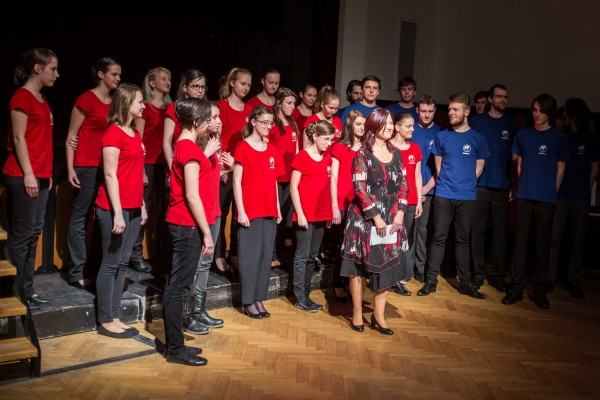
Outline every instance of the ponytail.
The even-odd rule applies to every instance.
[[[258,119],[259,116],[267,114],[273,114],[273,112],[267,108],[262,106],[260,106],[253,109],[248,118],[248,122],[243,128],[241,134],[243,140],[252,135],[254,129],[252,125],[252,120]]]
[[[35,65],[39,65],[43,68],[51,62],[52,58],[57,58],[56,54],[51,50],[43,48],[37,48],[21,54],[19,64],[14,68],[13,79],[16,86],[23,86],[32,75]]]
[[[305,131],[308,139],[311,143],[314,143],[314,136],[320,136],[335,135],[335,127],[330,123],[326,120],[319,120],[321,121],[310,123]]]
[[[329,85],[324,85],[319,92],[316,99],[315,103],[317,107],[317,112],[322,111],[322,103],[327,104],[333,100],[340,99],[339,93]]]
[[[109,70],[111,66],[116,65],[120,65],[120,63],[113,59],[108,57],[104,57],[99,59],[91,70],[92,79],[93,79],[96,85],[99,85],[101,80],[98,75],[99,72],[106,74]]]
[[[250,76],[252,75],[251,72],[246,69],[234,67],[226,75],[222,76],[219,80],[219,95],[221,99],[226,99],[231,95],[232,91],[230,83],[231,81],[235,82],[240,74],[246,74]]]

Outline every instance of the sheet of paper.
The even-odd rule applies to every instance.
[[[386,230],[386,234],[384,237],[380,237],[377,233],[375,225],[371,228],[370,242],[371,246],[375,245],[384,244],[393,244],[397,242],[397,232],[390,234],[391,225],[387,225]]]

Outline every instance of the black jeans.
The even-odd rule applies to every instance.
[[[533,276],[533,295],[545,295],[549,264],[549,257],[551,238],[551,230],[556,204],[552,203],[523,199],[516,199],[517,215],[515,241],[515,246],[511,273],[514,286],[511,290],[518,291],[522,291],[527,286],[527,270],[526,266],[527,250],[527,244],[531,228],[533,225],[537,260]]]
[[[308,222],[308,229],[302,228],[295,222],[296,241],[297,241],[293,264],[293,275],[294,292],[298,301],[304,304],[306,297],[309,296],[311,288],[311,281],[316,262],[315,261],[319,251],[323,237],[326,225],[325,221]]]
[[[201,256],[199,261],[197,267],[194,280],[194,289],[195,293],[207,293],[207,283],[209,275],[209,270],[212,262],[214,258],[214,253],[211,253],[208,257]],[[215,223],[210,225],[209,226],[213,243],[216,242],[219,235],[221,217],[217,217]]]
[[[475,211],[471,241],[471,248],[474,267],[474,277],[481,280],[486,279],[485,264],[485,235],[488,223],[488,219],[491,212],[492,224],[492,270],[489,279],[498,280],[503,280],[505,276],[506,233],[508,213],[508,203],[509,191],[505,190],[485,187],[477,187],[477,198],[475,202]]]
[[[433,222],[429,219],[433,216],[430,212],[433,199],[433,195],[426,195],[426,201],[422,203],[423,213],[419,218],[414,220],[415,239],[414,237],[415,245],[415,265],[417,272],[424,273],[427,264],[428,244],[431,234]]]
[[[416,221],[423,217],[421,216],[417,219],[415,219],[416,205],[408,205],[406,211],[404,215],[403,224],[406,230],[408,238],[409,249],[404,253],[404,259],[409,268],[410,272],[414,271],[416,247],[415,245],[416,231]]]
[[[100,228],[102,243],[102,262],[96,283],[98,307],[98,322],[103,323],[108,323],[120,317],[121,301],[125,281],[126,269],[130,259],[131,252],[141,225],[141,208],[131,209],[122,209],[126,227],[121,234],[112,234],[114,215],[112,211],[96,207],[96,215]]]
[[[86,264],[87,257],[86,244],[86,226],[89,220],[90,214],[90,210],[97,195],[98,189],[104,178],[103,173],[103,169],[98,167],[74,167],[78,179],[81,187],[75,190],[71,216],[68,228],[68,244],[70,259],[69,270],[70,282],[76,282],[85,278],[89,278],[93,275],[94,271],[84,271]],[[101,247],[100,238],[96,229],[93,229],[91,248]]]
[[[331,235],[333,239],[335,246],[335,261],[333,273],[333,283],[334,287],[339,289],[349,285],[349,278],[340,276],[342,262],[341,251],[341,246],[343,242],[344,238],[345,229],[347,221],[347,211],[341,210],[340,212],[341,216],[341,220],[340,224],[333,224],[330,229],[331,229]]]
[[[156,244],[157,254],[161,254],[161,245],[163,241],[162,234],[164,227],[168,202],[166,190],[166,184],[165,175],[166,165],[156,164],[145,164],[145,173],[148,179],[148,183],[144,189],[144,202],[150,216],[149,211],[151,207],[153,194],[155,194],[158,212],[156,230]],[[131,261],[139,261],[143,259],[143,241],[145,230],[145,225],[141,227],[131,255]]]
[[[36,253],[38,242],[38,238],[42,231],[49,192],[49,179],[45,178],[37,179],[38,187],[38,196],[34,198],[29,197],[25,190],[23,177],[14,177],[5,175],[5,179],[11,200],[14,215],[13,226],[10,230],[10,234],[16,257],[16,266],[22,275],[23,283],[27,297],[32,297],[36,293],[33,287]]]
[[[292,202],[290,194],[290,182],[278,182],[278,192],[282,221],[277,226],[276,241],[273,253],[273,260],[277,260],[277,249],[283,247],[286,239],[293,239],[293,227],[291,223],[292,212],[291,211]]]
[[[267,218],[256,218],[250,221],[250,227],[244,227],[240,225],[238,231],[239,267],[240,279],[242,286],[242,304],[251,304],[257,301],[263,301],[267,299],[268,289],[271,270],[271,264],[276,232],[277,219],[272,217]]]
[[[163,297],[163,316],[165,329],[166,347],[171,354],[177,354],[184,350],[183,321],[184,302],[186,295],[193,283],[195,273],[201,256],[202,238],[196,226],[182,226],[168,223],[168,228],[171,234],[173,249],[172,269],[166,284]]]
[[[455,231],[455,253],[458,275],[461,281],[471,282],[470,264],[469,237],[472,228],[475,205],[475,200],[453,200],[436,196],[433,202],[434,210],[434,229],[430,249],[429,270],[427,276],[427,282],[437,284],[437,278],[439,274],[445,251],[445,245],[451,223],[454,221]]]
[[[585,237],[590,206],[590,202],[584,201],[568,200],[558,197],[552,227],[548,281],[554,284],[557,280],[558,274],[558,264],[562,237],[565,226],[568,222],[570,226],[572,243],[568,273],[568,282],[572,285],[578,285],[583,273],[583,264],[585,241]]]
[[[215,244],[214,258],[225,258],[227,243],[225,236],[225,230],[228,216],[231,207],[232,212],[235,213],[235,202],[233,198],[233,186],[232,188],[233,177],[233,173],[227,173],[227,182],[220,181],[220,196],[221,222],[220,231],[217,242]],[[237,232],[239,225],[235,219],[231,218],[230,237],[230,247],[229,256],[238,256],[238,245]]]

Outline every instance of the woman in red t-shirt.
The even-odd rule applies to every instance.
[[[220,118],[222,122],[221,147],[222,153],[235,154],[237,144],[240,142],[242,129],[247,125],[252,108],[242,100],[249,93],[252,77],[250,71],[240,68],[233,68],[219,80],[219,94],[221,99],[217,103],[221,111]],[[221,225],[219,239],[215,246],[215,262],[220,270],[226,270],[227,266],[225,258],[226,246],[225,227],[230,208],[236,206],[233,202],[232,173],[221,175],[220,194],[220,206],[222,213]],[[238,267],[237,258],[237,225],[232,218],[232,223],[230,227],[230,246],[229,257],[235,273]]]
[[[52,137],[53,117],[46,99],[41,93],[42,87],[52,87],[59,76],[57,71],[58,63],[56,55],[50,49],[38,48],[21,54],[19,64],[14,71],[14,82],[19,87],[10,100],[10,117],[7,137],[8,141],[8,156],[3,169],[8,192],[12,200],[14,218],[13,225],[9,227],[12,243],[17,259],[17,268],[22,274],[23,285],[31,309],[38,309],[40,305],[48,302],[37,295],[32,285],[34,276],[36,252],[39,236],[42,230],[49,191],[52,185],[53,147]]]
[[[149,214],[153,196],[155,194],[158,209],[156,234],[157,240],[155,247],[157,249],[156,254],[161,254],[161,246],[165,239],[162,233],[164,229],[163,222],[165,217],[167,205],[167,194],[165,182],[166,164],[162,146],[166,109],[172,102],[169,93],[171,85],[171,74],[169,69],[158,67],[148,71],[143,83],[144,103],[145,107],[142,113],[142,117],[134,120],[135,128],[141,135],[146,151],[144,171],[144,200],[146,208]],[[152,269],[143,256],[143,250],[144,226],[141,227],[131,255],[130,264],[137,272],[148,272]]]
[[[404,215],[403,225],[405,226],[408,236],[409,249],[404,254],[404,258],[408,266],[414,266],[415,262],[415,248],[414,244],[415,238],[414,220],[422,215],[422,187],[421,162],[423,157],[419,146],[415,143],[410,143],[414,130],[414,119],[410,113],[399,112],[394,118],[394,137],[389,141],[392,145],[400,150],[406,169],[406,176],[409,192],[407,209]],[[401,281],[389,290],[395,291],[399,294],[405,296],[410,296],[411,292],[407,290],[403,285],[409,281]]]
[[[126,270],[134,244],[140,228],[147,220],[147,213],[143,201],[143,182],[145,150],[140,134],[133,127],[133,119],[141,117],[144,107],[143,98],[140,87],[132,84],[121,84],[114,92],[107,120],[108,126],[101,139],[102,155],[105,181],[100,186],[96,200],[96,217],[99,223],[102,241],[102,261],[96,282],[98,309],[98,334],[116,338],[129,338],[138,333],[136,329],[127,326],[120,321],[121,299],[124,286]]]
[[[80,289],[84,289],[91,284],[88,270],[84,271],[87,256],[85,228],[90,209],[103,178],[101,163],[101,139],[107,126],[107,118],[111,102],[110,92],[116,88],[120,82],[121,70],[121,65],[113,59],[104,57],[98,60],[92,70],[92,77],[96,84],[95,88],[87,91],[78,97],[72,110],[65,149],[67,162],[68,180],[75,189],[71,216],[68,229],[68,244],[70,259],[69,268],[70,284]],[[99,239],[93,234],[93,247],[100,247]]]
[[[320,304],[315,303],[310,299],[311,281],[318,253],[325,229],[330,227],[333,216],[332,212],[330,188],[331,158],[328,154],[327,149],[332,143],[335,132],[335,128],[327,121],[312,122],[306,129],[305,134],[311,145],[300,151],[292,163],[292,172],[290,186],[290,191],[295,210],[293,215],[297,242],[293,265],[294,277],[294,292],[297,298],[296,307],[308,312],[315,312],[323,308]]]
[[[202,350],[185,346],[182,332],[184,300],[193,281],[201,257],[210,255],[213,251],[214,247],[209,226],[211,215],[208,193],[211,179],[211,163],[196,143],[198,138],[206,136],[208,126],[211,120],[211,106],[206,100],[194,98],[178,100],[175,104],[175,111],[182,125],[182,131],[175,145],[170,174],[170,201],[166,218],[173,243],[172,269],[164,291],[164,321],[166,340],[165,359],[169,362],[195,366],[206,365],[207,361],[203,358],[197,356]]]
[[[335,265],[333,279],[336,301],[346,303],[346,292],[349,292],[348,279],[340,277],[341,263],[340,251],[345,229],[347,212],[354,197],[354,186],[352,178],[352,164],[354,157],[363,144],[365,138],[364,133],[364,126],[366,119],[363,113],[357,110],[353,110],[348,115],[339,141],[332,146],[331,189],[333,220],[334,228],[331,233],[332,239],[335,244]]]
[[[300,102],[294,110],[292,117],[295,121],[299,129],[299,146],[301,150],[303,147],[303,135],[306,119],[314,114],[314,105],[317,97],[318,91],[315,85],[308,83],[302,87],[299,93]]]
[[[239,266],[242,289],[243,312],[250,318],[259,319],[270,317],[262,302],[267,299],[270,274],[270,265],[272,257],[277,225],[281,220],[281,215],[278,198],[277,177],[283,173],[283,162],[274,146],[263,139],[267,138],[273,125],[273,113],[263,106],[256,108],[251,112],[248,123],[242,131],[243,140],[237,146],[234,158],[235,162],[233,174],[233,188],[236,206],[234,217],[239,224],[238,233]]]
[[[340,118],[336,117],[335,114],[339,108],[340,99],[339,94],[336,90],[327,85],[325,85],[320,91],[317,97],[317,113],[307,118],[303,126],[305,130],[309,124],[323,120],[327,120],[335,129],[333,143],[338,142],[342,129],[342,123]],[[309,139],[303,134],[303,144],[304,148],[312,145]],[[330,146],[328,151],[331,151],[332,147]]]
[[[195,98],[204,99],[207,90],[206,79],[203,73],[197,70],[187,70],[180,76],[180,80],[177,92],[175,98],[177,100],[188,98]],[[164,155],[169,169],[171,165],[174,143],[176,143],[181,132],[182,128],[178,118],[175,112],[175,104],[171,103],[166,109],[164,123],[163,141],[162,143]]]
[[[248,105],[253,108],[260,106],[266,107],[268,109],[272,111],[276,100],[275,96],[280,84],[280,73],[273,68],[268,68],[263,74],[261,81],[263,88],[263,90],[257,95],[248,100]]]
[[[277,178],[278,184],[280,207],[284,222],[278,226],[276,243],[274,249],[272,266],[276,267],[281,265],[278,259],[277,254],[278,249],[292,246],[293,231],[293,227],[291,219],[291,209],[292,203],[290,195],[289,183],[291,179],[292,163],[299,150],[298,143],[298,128],[295,122],[291,116],[295,107],[296,96],[294,92],[287,88],[278,88],[275,97],[276,99],[273,111],[274,113],[274,125],[268,137],[269,143],[273,144],[282,158],[284,165],[285,173]]]

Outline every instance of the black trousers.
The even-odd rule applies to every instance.
[[[239,267],[240,279],[242,286],[242,300],[243,304],[251,304],[257,301],[263,301],[267,299],[268,289],[271,270],[271,264],[276,233],[277,219],[272,217],[267,218],[256,218],[250,221],[250,227],[244,227],[240,225],[237,232],[238,238]]]
[[[202,238],[196,226],[182,226],[168,223],[168,228],[171,234],[173,249],[172,269],[166,284],[163,297],[163,316],[165,329],[166,347],[172,354],[177,354],[184,350],[183,322],[184,300],[193,282],[197,267],[200,260],[202,247]]]
[[[433,224],[432,214],[430,212],[433,199],[433,195],[426,195],[426,201],[422,203],[423,212],[420,218],[414,220],[414,225],[415,235],[414,239],[415,243],[415,267],[418,273],[424,273],[427,264],[428,244],[431,235]]]
[[[301,228],[296,222],[295,227],[297,245],[293,263],[293,275],[294,292],[299,302],[304,303],[305,298],[309,296],[311,288],[311,282],[316,262],[315,261],[319,251],[323,237],[326,225],[324,220],[319,222],[308,222],[308,229]]]
[[[427,282],[437,284],[441,266],[444,257],[445,249],[445,245],[451,223],[454,221],[455,233],[455,253],[458,275],[461,281],[471,282],[470,263],[469,236],[472,228],[475,205],[475,200],[453,200],[436,196],[433,202],[434,210],[434,230],[430,248],[429,269],[427,276]]]
[[[290,182],[278,182],[278,192],[282,221],[277,226],[276,241],[273,253],[273,260],[277,260],[277,249],[282,248],[286,239],[293,239],[293,228],[291,219],[292,217],[291,206],[293,205],[290,193]]]
[[[415,220],[416,209],[416,205],[408,205],[407,210],[404,215],[403,224],[406,229],[408,238],[409,249],[404,253],[404,259],[411,272],[414,270],[416,250],[415,242],[416,234],[416,229],[415,224],[418,219],[422,218],[422,216]]]
[[[234,212],[236,206],[233,196],[233,173],[227,173],[227,182],[220,181],[220,196],[221,222],[220,231],[217,242],[215,244],[215,253],[214,258],[225,258],[227,243],[225,236],[225,231],[227,219],[230,209]],[[238,256],[238,239],[237,232],[239,225],[233,217],[231,220],[230,235],[230,247],[229,256]]]
[[[148,183],[144,189],[144,199],[146,210],[150,210],[152,203],[153,194],[156,193],[156,197],[158,213],[157,218],[156,235],[157,239],[156,244],[157,254],[161,254],[161,245],[164,240],[163,233],[166,227],[164,227],[168,202],[166,188],[166,184],[165,175],[166,165],[156,164],[145,164],[145,173],[148,179]],[[140,230],[131,255],[131,261],[138,261],[143,259],[143,241],[145,230],[145,224]]]
[[[572,242],[568,274],[568,282],[572,285],[578,285],[583,273],[583,264],[585,241],[585,237],[590,206],[590,202],[563,199],[558,197],[552,227],[548,281],[554,284],[557,280],[558,274],[558,264],[562,237],[565,227],[568,223],[571,229],[571,238]]]
[[[504,280],[505,272],[506,234],[508,211],[508,205],[509,191],[505,190],[485,187],[477,187],[477,198],[475,202],[475,210],[471,240],[471,249],[474,266],[474,278],[482,280],[486,279],[485,264],[485,235],[488,223],[488,219],[491,212],[492,224],[492,270],[489,279],[500,280]]]
[[[532,283],[534,295],[546,295],[546,284],[548,275],[550,246],[551,240],[551,229],[556,205],[552,203],[523,199],[517,199],[517,219],[516,228],[515,247],[513,255],[513,263],[511,272],[514,291],[522,291],[527,286],[527,270],[526,266],[527,250],[527,244],[530,232],[533,226],[537,261],[534,270]]]
[[[14,177],[5,175],[5,179],[12,204],[14,217],[13,226],[10,230],[11,238],[17,260],[14,260],[18,269],[22,275],[23,283],[27,297],[33,297],[36,293],[33,284],[34,277],[36,253],[39,235],[41,235],[49,192],[49,178],[37,179],[38,187],[38,196],[34,198],[29,197],[25,190],[23,177]]]

